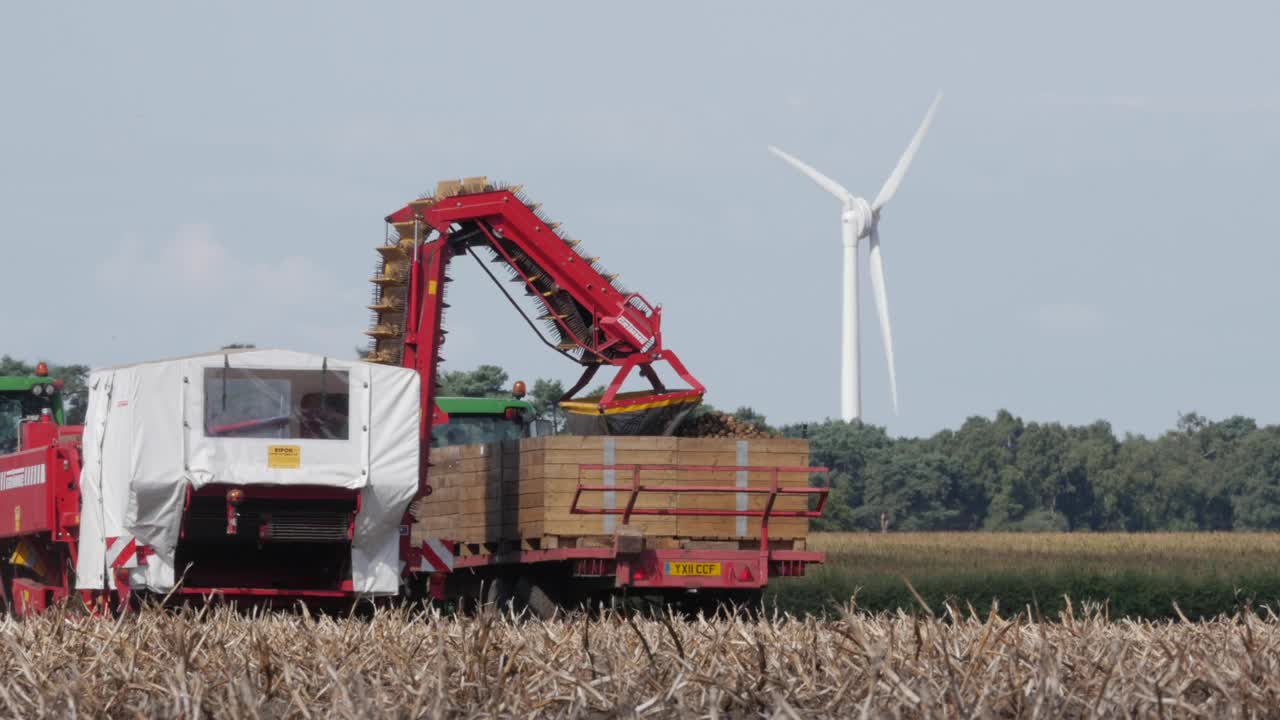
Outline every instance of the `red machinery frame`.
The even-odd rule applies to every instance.
[[[0,457],[0,540],[19,543],[31,562],[42,567],[41,579],[14,576],[12,586],[0,588],[16,614],[23,615],[38,612],[73,593],[72,574],[65,563],[69,561],[73,567],[77,557],[78,528],[80,521],[80,455],[77,448],[82,428],[78,426],[59,426],[47,415],[37,421],[23,423],[21,430],[21,447],[26,449]]]
[[[416,369],[422,379],[422,407],[435,409],[436,371],[444,342],[441,313],[448,307],[443,298],[449,260],[474,245],[487,247],[513,270],[515,277],[546,311],[544,318],[554,323],[569,347],[582,353],[576,360],[585,367],[582,376],[562,399],[569,400],[586,385],[603,364],[620,368],[598,405],[601,411],[701,398],[706,389],[686,368],[675,353],[663,346],[661,331],[661,306],[652,306],[642,295],[615,287],[614,278],[598,272],[594,258],[583,257],[576,249],[577,243],[559,235],[556,224],[545,221],[511,189],[487,189],[480,192],[416,200],[385,217],[403,240],[412,240],[400,365]],[[558,292],[568,294],[592,319],[588,337],[578,335],[549,299]],[[640,397],[620,397],[621,384],[635,368],[652,384],[654,392]],[[652,365],[664,360],[691,388],[672,392],[663,386]],[[515,256],[516,251],[538,270],[534,273],[527,272]],[[422,434],[424,452],[428,444],[432,423],[423,423]],[[465,227],[468,231],[465,242],[455,243],[455,236]],[[439,234],[429,240],[432,230]]]

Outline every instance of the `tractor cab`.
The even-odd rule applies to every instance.
[[[21,449],[22,424],[40,421],[43,415],[48,414],[53,422],[61,425],[64,419],[61,394],[62,382],[48,377],[37,369],[37,376],[0,376],[0,455],[11,454]]]
[[[530,437],[534,425],[532,404],[519,399],[511,398],[438,397],[436,401],[438,406],[449,417],[446,423],[434,425],[431,446],[435,448],[462,445],[487,444]]]

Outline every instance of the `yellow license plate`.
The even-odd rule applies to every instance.
[[[701,562],[666,562],[666,575],[671,576],[716,577],[722,575],[721,563]]]

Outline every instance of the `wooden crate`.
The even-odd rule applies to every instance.
[[[560,436],[484,445],[456,446],[431,450],[430,495],[414,503],[413,542],[429,537],[454,539],[467,543],[539,542],[543,547],[575,545],[613,536],[622,516],[571,514],[570,507],[578,485],[616,485],[620,490],[583,492],[578,505],[584,508],[625,508],[635,476],[629,471],[584,470],[583,465],[676,465],[709,468],[702,470],[645,470],[639,476],[639,483],[651,489],[638,496],[635,508],[719,509],[764,509],[767,496],[737,492],[706,495],[661,492],[662,486],[679,485],[767,488],[772,484],[772,472],[715,470],[740,466],[808,466],[808,442],[794,439],[699,439],[644,437],[588,437]],[[690,540],[741,542],[760,539],[760,519],[729,516],[675,516],[637,515],[630,520],[656,546]],[[774,518],[769,521],[770,539],[802,543],[808,532],[807,518]],[[774,510],[804,510],[808,504],[808,496],[778,497]],[[807,487],[810,479],[806,473],[780,473],[779,480],[782,487]]]

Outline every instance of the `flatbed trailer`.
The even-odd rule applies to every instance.
[[[807,442],[795,440],[698,440],[671,438],[584,438],[560,436],[484,445],[436,448],[433,492],[414,505],[413,545],[421,544],[431,560],[419,566],[429,574],[432,597],[469,604],[510,598],[541,614],[612,594],[653,595],[701,604],[721,600],[752,601],[773,578],[802,576],[808,566],[824,561],[824,554],[807,548],[808,520],[822,515],[830,489],[810,484],[811,477],[826,472],[826,468],[778,462],[807,459]],[[652,459],[701,458],[712,464],[654,463]],[[596,453],[620,459],[608,464],[576,461]],[[734,464],[738,457],[753,463],[774,462],[778,464]],[[443,553],[451,558],[448,564],[438,562]]]
[[[769,578],[803,575],[804,566],[825,560],[822,552],[771,547],[767,528],[771,518],[817,518],[823,513],[829,488],[782,488],[776,478],[784,473],[825,473],[823,467],[635,465],[581,465],[581,471],[610,471],[634,474],[630,486],[579,484],[570,508],[572,514],[620,516],[622,523],[609,546],[501,550],[485,553],[477,542],[455,561],[455,569],[546,563],[571,563],[575,578],[608,578],[614,588],[697,589],[756,589],[765,586]],[[722,540],[688,541],[683,547],[647,548],[642,531],[630,534],[631,520],[638,516],[759,518],[762,530],[760,540]],[[685,508],[636,508],[637,501],[645,491],[672,495],[687,494],[759,494],[767,497],[765,510],[728,510]],[[639,482],[641,471],[665,473],[752,472],[772,473],[776,479],[771,488],[732,488],[715,485],[685,485],[648,487]],[[581,494],[613,492],[626,496],[622,508],[582,507]],[[801,495],[818,499],[812,510],[773,510],[778,496]]]

